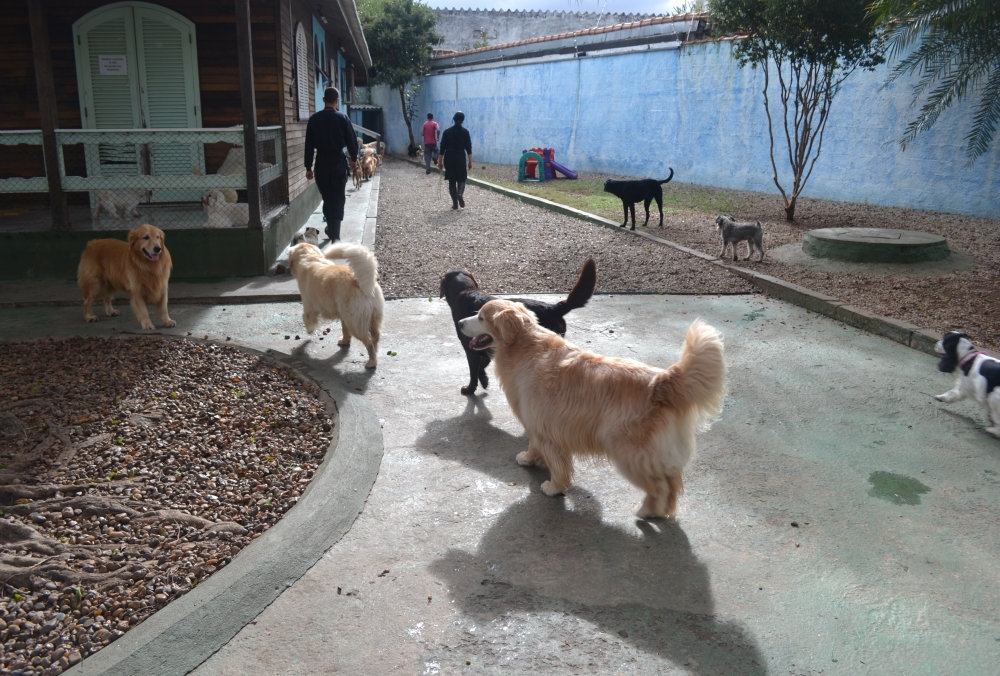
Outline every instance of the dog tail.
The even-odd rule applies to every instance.
[[[659,184],[663,184],[671,181],[672,177],[673,177],[674,173],[672,168],[668,168],[670,169],[670,174],[667,179],[661,180],[663,181],[658,181]]]
[[[680,360],[654,378],[652,383],[653,403],[685,411],[694,410],[697,429],[704,430],[720,415],[725,394],[725,369],[723,340],[719,331],[699,319],[693,322],[687,332]]]
[[[581,269],[577,282],[565,300],[559,302],[554,306],[560,317],[574,310],[584,307],[589,301],[595,290],[597,278],[596,263],[593,258],[588,258]]]
[[[372,294],[377,284],[378,264],[373,252],[368,248],[362,245],[338,242],[327,247],[323,253],[326,258],[331,260],[338,259],[346,259],[360,287],[365,294]]]

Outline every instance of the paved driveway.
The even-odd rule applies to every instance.
[[[663,367],[676,359],[687,323],[699,316],[724,330],[731,390],[722,419],[701,438],[676,523],[638,521],[633,515],[642,495],[608,466],[585,467],[565,498],[546,498],[538,488],[548,473],[519,467],[513,458],[528,443],[499,389],[471,399],[458,394],[468,374],[446,307],[438,298],[389,302],[378,372],[365,372],[361,345],[339,352],[334,339],[306,341],[297,304],[171,308],[180,333],[210,333],[317,359],[363,392],[384,423],[385,456],[367,505],[350,532],[303,577],[195,673],[202,675],[255,674],[653,673],[672,674],[987,674],[1000,662],[998,507],[1000,443],[983,432],[978,406],[968,402],[945,408],[929,397],[950,388],[952,378],[936,372],[934,358],[782,303],[757,296],[596,296],[588,307],[569,315],[569,339],[605,354],[632,357]],[[136,328],[127,306],[119,318],[85,326],[78,308],[0,310],[0,338],[87,334]]]

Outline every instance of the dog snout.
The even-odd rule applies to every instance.
[[[153,247],[153,252],[154,254],[158,254],[162,252],[162,247],[158,245]]]

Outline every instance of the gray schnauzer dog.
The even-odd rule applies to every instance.
[[[715,219],[722,238],[723,247],[719,255],[720,258],[724,257],[727,247],[732,246],[733,260],[738,260],[737,247],[739,242],[746,241],[748,245],[747,261],[751,258],[753,253],[755,243],[760,255],[759,261],[764,259],[763,230],[760,222],[752,223],[739,223],[731,216],[720,215]]]

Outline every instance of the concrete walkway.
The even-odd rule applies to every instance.
[[[287,269],[287,246],[267,275],[262,277],[225,279],[215,282],[196,282],[170,281],[170,304],[195,303],[245,303],[299,301],[298,285],[289,274],[273,275],[276,264],[283,264]],[[31,280],[15,282],[0,282],[0,308],[38,305],[61,306],[81,306],[80,291],[75,281],[61,280]],[[357,192],[351,186],[346,192],[345,216],[341,231],[342,241],[364,244],[374,248],[380,176],[377,172],[372,180],[364,182]],[[321,242],[326,239],[322,234],[325,229],[321,204],[301,228],[314,227],[321,232]],[[118,305],[122,304],[126,294],[118,294]]]
[[[385,454],[368,502],[352,528],[320,561],[194,674],[541,674],[982,674],[995,672],[1000,644],[998,577],[1000,566],[1000,442],[985,434],[976,404],[939,405],[929,396],[947,390],[953,379],[936,371],[933,357],[789,305],[760,297],[600,296],[569,316],[569,339],[599,352],[665,366],[676,359],[685,327],[698,315],[725,331],[730,392],[722,418],[700,441],[700,452],[689,468],[678,523],[644,522],[632,516],[642,496],[609,466],[584,467],[565,498],[547,498],[538,489],[547,472],[519,467],[513,458],[528,442],[497,388],[472,399],[458,394],[468,372],[446,305],[436,298],[389,301],[377,372],[365,371],[362,350],[306,339],[297,303],[232,306],[179,305],[172,309],[178,335],[214,334],[287,353],[340,375],[348,388],[363,394],[383,423]],[[77,308],[0,309],[0,339],[93,335],[137,330],[127,307],[118,318],[85,325]]]

